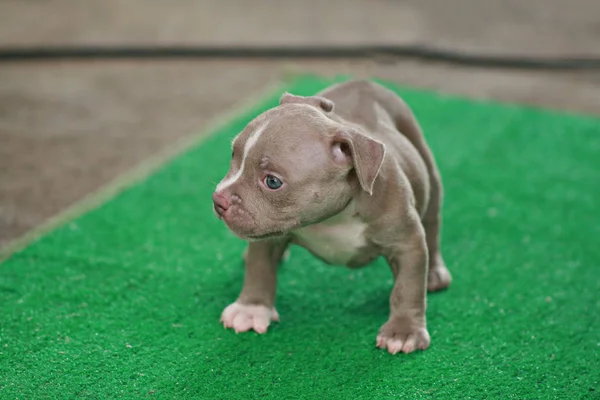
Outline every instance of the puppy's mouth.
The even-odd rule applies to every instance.
[[[244,240],[251,241],[256,241],[282,237],[286,235],[295,228],[295,226],[289,229],[286,227],[283,229],[272,230],[270,231],[258,233],[250,232],[246,231],[246,232],[235,231],[230,226],[229,228],[235,235]]]
[[[290,223],[291,221],[282,222],[278,228],[278,229],[269,230],[258,232],[250,226],[256,226],[256,219],[250,214],[245,211],[246,215],[249,220],[245,220],[235,217],[231,214],[230,210],[223,211],[219,212],[218,208],[214,207],[214,214],[219,220],[223,221],[229,230],[240,239],[248,241],[256,241],[285,236],[290,231],[300,226],[299,222],[294,222]]]
[[[277,230],[271,231],[264,233],[259,234],[251,233],[242,229],[238,226],[217,213],[215,213],[218,218],[223,221],[229,230],[241,239],[246,240],[253,241],[262,240],[270,238],[279,237],[285,235],[285,232],[281,230]]]

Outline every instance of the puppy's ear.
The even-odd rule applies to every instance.
[[[301,96],[295,95],[285,92],[280,99],[280,104],[288,104],[292,103],[303,104],[308,104],[321,109],[326,112],[331,112],[334,108],[334,103],[330,100],[323,97],[317,96]]]
[[[384,158],[386,150],[384,144],[369,137],[357,131],[351,130],[339,132],[334,136],[332,144],[332,152],[334,157],[334,161],[339,164],[351,164],[355,170],[360,184],[363,190],[372,195],[374,183],[380,171]]]

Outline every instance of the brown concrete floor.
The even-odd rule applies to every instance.
[[[534,104],[552,108],[600,114],[600,73],[549,73],[470,69],[406,61],[384,65],[367,62],[245,62],[239,61],[100,62],[70,63],[0,64],[0,247],[129,169],[173,141],[201,130],[210,120],[288,72],[351,73],[362,77],[375,76],[406,84],[479,98]],[[475,51],[547,54],[600,55],[600,3],[595,0],[572,0],[567,7],[561,0],[502,1],[460,0],[449,2],[442,0],[399,1],[385,0],[284,1],[266,0],[181,0],[175,3],[155,0],[105,1],[56,0],[43,2],[3,0],[0,15],[0,46],[43,44],[148,44],[160,43],[237,44],[402,43],[419,41]]]

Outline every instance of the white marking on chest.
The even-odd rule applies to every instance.
[[[332,264],[345,265],[360,252],[361,248],[367,245],[365,234],[366,226],[355,213],[355,208],[352,202],[347,208],[340,213],[329,219],[320,223],[308,226],[294,231],[294,235],[300,245],[306,248],[324,260]]]
[[[264,131],[269,123],[267,122],[258,128],[258,129],[251,133],[244,145],[242,160],[239,168],[236,173],[220,182],[217,186],[216,191],[221,191],[225,189],[235,183],[243,174],[245,166],[247,156],[250,150],[255,146],[258,141],[260,136]]]

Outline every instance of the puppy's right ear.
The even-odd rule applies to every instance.
[[[352,165],[357,174],[358,180],[363,190],[372,195],[375,181],[380,172],[385,155],[386,150],[384,144],[360,132],[350,129],[350,130],[339,132],[333,137],[332,149],[334,160],[337,164],[344,165]]]
[[[288,104],[292,103],[301,104],[308,104],[321,109],[326,112],[331,112],[334,108],[334,103],[330,100],[320,96],[301,96],[295,95],[285,92],[280,99],[280,104]]]

